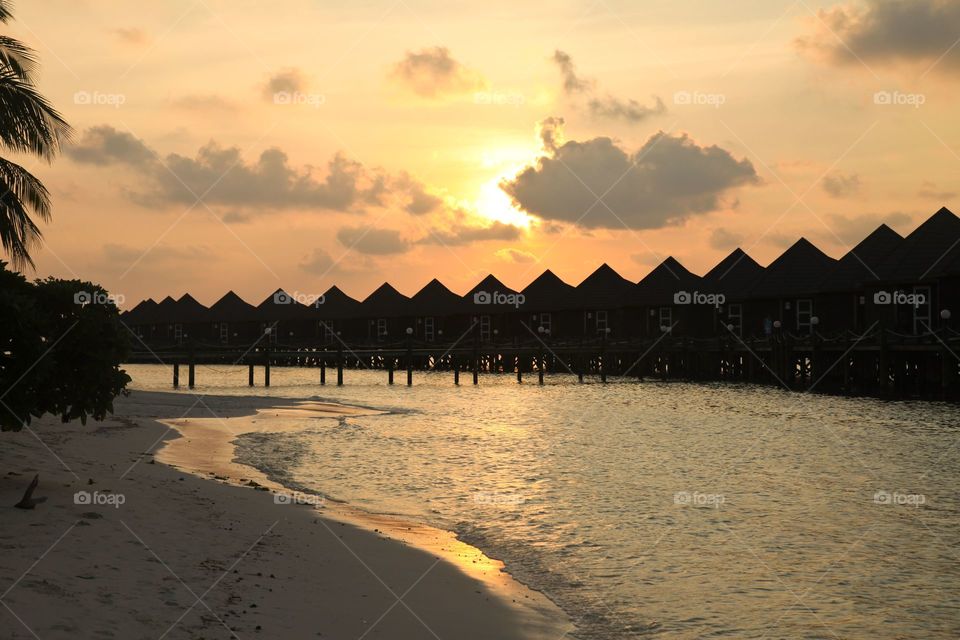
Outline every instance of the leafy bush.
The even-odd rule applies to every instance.
[[[92,283],[76,280],[68,281],[51,278],[30,283],[22,275],[7,270],[4,262],[0,261],[0,429],[19,430],[33,418],[49,413],[59,415],[64,422],[79,418],[85,425],[88,415],[100,420],[113,410],[112,400],[124,391],[131,378],[119,367],[129,349],[128,333],[119,318],[119,311],[103,288]]]

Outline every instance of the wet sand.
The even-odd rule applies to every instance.
[[[304,416],[332,422],[342,416],[371,413],[370,409],[266,399],[137,392],[116,402],[116,415],[101,423],[64,425],[45,417],[26,431],[0,434],[0,504],[4,504],[0,532],[0,615],[11,639],[102,638],[486,638],[559,640],[573,633],[569,621],[548,599],[511,579],[497,562],[455,539],[452,534],[388,517],[367,514],[340,503],[307,504],[313,497],[295,495],[291,502],[277,497],[292,495],[258,471],[234,462],[232,440],[242,433],[281,430],[303,422]],[[31,512],[13,508],[33,474],[41,473],[37,494],[49,499]],[[91,496],[86,504],[76,504],[76,491]]]

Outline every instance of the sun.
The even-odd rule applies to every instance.
[[[497,177],[483,184],[480,188],[480,192],[475,204],[478,214],[490,220],[525,228],[529,228],[531,223],[531,217],[514,206],[509,196],[500,188],[499,184],[504,177],[515,175],[513,172]]]

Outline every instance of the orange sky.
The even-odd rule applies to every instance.
[[[764,265],[802,234],[836,257],[884,220],[903,234],[943,205],[959,210],[960,136],[956,112],[960,58],[960,8],[946,0],[779,2],[764,0],[488,2],[473,8],[440,1],[288,2],[51,0],[18,5],[7,32],[36,48],[42,58],[41,88],[78,131],[74,145],[51,166],[24,161],[54,193],[54,221],[44,227],[46,245],[36,254],[37,274],[93,279],[130,302],[189,291],[209,304],[229,288],[256,302],[278,287],[310,295],[336,284],[360,299],[386,279],[409,295],[435,275],[460,293],[491,271],[512,287],[522,287],[547,267],[574,285],[603,261],[635,281],[669,254],[701,274],[739,244]]]

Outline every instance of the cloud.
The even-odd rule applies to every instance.
[[[609,96],[602,99],[595,98],[590,100],[589,109],[594,115],[602,118],[623,120],[634,123],[642,121],[653,116],[665,114],[667,109],[662,99],[653,95],[654,103],[652,107],[643,105],[632,99],[624,100]]]
[[[147,32],[139,28],[131,28],[119,27],[108,30],[115,39],[124,44],[133,45],[142,45],[148,42],[149,38]]]
[[[928,68],[935,64],[941,71],[960,72],[960,49],[955,46],[960,33],[960,4],[954,0],[867,0],[866,4],[847,4],[817,11],[817,33],[796,40],[800,49],[814,54],[835,65],[874,64],[919,63]]]
[[[822,183],[822,187],[827,194],[834,198],[844,198],[856,194],[860,189],[861,184],[859,175],[855,174],[846,175],[839,172],[835,172],[825,176]]]
[[[828,241],[834,241],[838,238],[852,247],[861,241],[883,223],[893,228],[908,226],[914,217],[909,214],[898,211],[885,214],[868,214],[848,216],[840,214],[834,214],[827,216],[832,233],[828,232],[819,234],[822,238]]]
[[[317,275],[322,275],[328,273],[334,268],[335,262],[328,252],[320,248],[316,248],[298,264],[299,268],[305,272]]]
[[[671,135],[661,131],[654,135],[632,155],[608,137],[593,138],[584,142],[568,141],[539,158],[535,166],[529,166],[511,179],[505,179],[500,185],[518,208],[541,218],[575,223],[582,228],[651,229],[679,223],[691,216],[718,210],[725,192],[741,186],[760,182],[753,166],[748,159],[737,160],[727,151],[717,146],[700,146],[686,135]]]
[[[457,222],[448,229],[434,230],[416,242],[420,244],[432,244],[448,246],[460,246],[472,243],[493,240],[515,240],[522,236],[521,230],[516,226],[496,221],[489,226],[478,226],[462,222]]]
[[[499,258],[506,261],[521,264],[528,264],[537,262],[537,257],[533,254],[529,252],[513,248],[503,248],[495,252],[495,255]]]
[[[394,65],[391,76],[415,94],[425,98],[434,99],[478,91],[486,87],[486,81],[479,73],[466,67],[451,57],[450,51],[445,47],[433,47],[414,52],[408,51],[402,60]]]
[[[563,127],[566,121],[561,117],[555,117],[551,116],[546,118],[538,123],[537,127],[538,131],[538,135],[541,140],[544,149],[549,152],[554,153],[563,142]]]
[[[564,92],[569,96],[583,95],[588,96],[587,107],[590,114],[597,118],[613,120],[621,120],[634,124],[654,116],[664,114],[668,111],[661,97],[653,96],[654,102],[652,106],[646,106],[633,99],[623,99],[609,95],[602,97],[596,96],[595,88],[596,84],[594,80],[578,76],[571,56],[567,53],[558,49],[554,53],[552,60],[559,67],[563,82]]]
[[[238,110],[237,105],[220,96],[213,94],[200,95],[195,94],[183,96],[173,101],[173,106],[183,110],[199,112],[233,112]]]
[[[380,256],[404,253],[410,249],[410,243],[402,238],[399,231],[392,229],[369,227],[341,227],[336,234],[339,242],[349,249],[363,254]]]
[[[736,233],[721,227],[713,230],[709,238],[709,245],[713,248],[719,250],[730,250],[736,248],[743,242],[744,238],[741,234]]]
[[[87,130],[77,144],[67,149],[67,154],[76,162],[101,166],[126,165],[142,173],[148,185],[131,195],[134,201],[149,207],[180,204],[193,205],[200,196],[208,206],[225,208],[223,219],[227,222],[244,222],[254,215],[269,211],[296,209],[360,212],[369,207],[398,206],[412,213],[433,211],[443,203],[426,192],[424,185],[405,173],[394,176],[376,168],[369,168],[339,153],[329,160],[322,175],[312,166],[296,167],[291,164],[285,152],[278,148],[266,149],[253,161],[244,160],[239,147],[222,147],[213,141],[202,147],[194,157],[171,153],[161,160],[160,155],[141,140],[128,133],[104,125]]]
[[[301,71],[296,68],[287,68],[269,76],[263,88],[262,96],[269,101],[274,101],[277,94],[286,93],[291,94],[299,92],[303,92],[306,86],[306,81]]]
[[[921,188],[918,192],[919,197],[930,199],[942,202],[954,199],[958,195],[957,192],[942,190],[934,183],[930,181],[924,181]]]
[[[564,91],[568,94],[573,94],[592,91],[594,85],[594,81],[578,77],[570,54],[558,49],[554,51],[553,62],[559,67],[563,80]]]
[[[75,161],[82,164],[91,164],[101,166],[116,164],[124,164],[136,167],[142,167],[153,164],[157,161],[158,155],[141,140],[127,132],[122,132],[106,125],[89,128],[78,141],[65,149],[66,154]]]
[[[142,247],[138,247],[115,243],[107,243],[102,246],[101,253],[105,263],[112,268],[126,269],[134,264],[145,267],[172,264],[179,264],[187,261],[192,262],[205,261],[210,259],[212,253],[210,248],[205,246],[177,246],[165,244],[159,244],[147,250]]]

